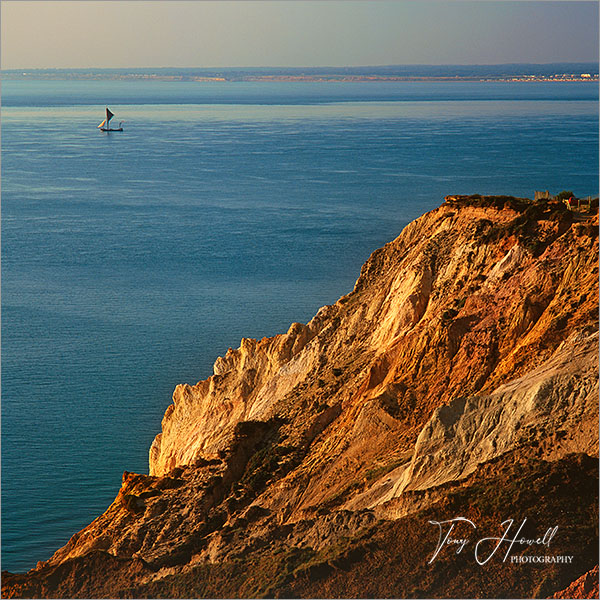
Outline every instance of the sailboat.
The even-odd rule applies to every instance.
[[[118,128],[110,128],[109,123],[114,115],[109,109],[110,108],[106,107],[106,117],[97,127],[102,131],[108,132],[115,131],[123,131],[122,125],[123,121],[119,122]]]

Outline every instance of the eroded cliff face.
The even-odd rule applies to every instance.
[[[307,325],[294,323],[287,333],[259,341],[247,339],[214,363],[214,376],[193,386],[178,386],[150,451],[150,476],[127,474],[112,507],[30,574],[4,577],[7,595],[53,595],[109,596],[163,594],[175,596],[340,595],[443,595],[427,562],[435,537],[422,547],[422,561],[391,589],[369,580],[363,588],[352,588],[339,571],[367,569],[378,542],[396,528],[413,532],[427,523],[414,515],[445,513],[450,505],[466,514],[475,509],[463,493],[475,488],[491,522],[503,507],[490,508],[488,496],[509,477],[556,486],[548,498],[535,494],[520,511],[545,504],[552,517],[559,509],[555,502],[564,487],[581,487],[579,504],[570,505],[587,548],[597,536],[597,466],[598,444],[598,218],[575,216],[559,204],[529,202],[507,197],[454,197],[409,225],[398,238],[373,254],[363,268],[353,291],[333,305],[323,307]],[[547,572],[545,594],[556,593],[598,563],[592,550],[575,565]],[[448,594],[502,596],[502,588],[485,588],[481,573],[474,569],[459,588],[445,582]],[[502,581],[520,588],[523,598],[535,592],[535,576],[517,585],[508,566]],[[412,542],[397,540],[397,556],[405,555]],[[518,487],[505,504],[530,497]],[[85,584],[77,585],[77,574],[89,566]],[[102,568],[114,574],[100,581]],[[210,587],[220,580],[231,587]]]

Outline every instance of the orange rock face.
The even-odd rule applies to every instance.
[[[443,597],[443,593],[487,597],[513,589],[492,588],[477,568],[466,575],[448,564],[460,583],[441,583],[414,567],[393,590],[374,580],[355,588],[338,571],[369,569],[370,551],[365,535],[383,540],[388,527],[414,533],[420,511],[443,511],[451,505],[470,515],[475,505],[465,504],[465,490],[474,490],[480,518],[502,517],[491,480],[515,490],[504,503],[525,513],[537,504],[513,480],[557,487],[553,497],[536,501],[547,506],[550,521],[563,518],[556,502],[565,486],[581,486],[580,503],[573,506],[575,524],[559,523],[559,529],[575,526],[587,549],[597,536],[597,492],[590,460],[598,455],[598,218],[575,217],[562,204],[532,203],[509,197],[449,197],[441,207],[409,224],[398,238],[373,254],[364,265],[353,291],[331,306],[323,307],[307,325],[293,324],[287,333],[259,341],[247,339],[214,363],[214,376],[193,386],[177,386],[150,452],[150,476],[126,474],[119,494],[109,509],[36,570],[24,575],[4,575],[5,594],[39,596],[63,593],[98,596],[163,595],[247,596],[293,594]],[[520,597],[554,593],[598,562],[588,551],[578,564],[504,579],[505,586],[518,586]],[[413,542],[399,540],[395,552],[403,557]],[[80,571],[89,563],[86,583],[77,583]],[[98,584],[103,567],[115,574]],[[570,538],[557,539],[566,553]],[[410,579],[419,571],[421,584]],[[210,582],[228,582],[213,589]],[[427,569],[426,555],[418,568]]]
[[[558,599],[594,599],[599,597],[599,579],[598,575],[599,571],[598,566],[581,576],[564,590],[553,595],[553,598]]]

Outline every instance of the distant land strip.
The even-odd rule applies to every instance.
[[[411,81],[598,81],[598,63],[552,63],[544,64],[470,65],[413,65],[358,67],[307,67],[203,68],[185,68],[163,67],[159,68],[81,69],[20,69],[2,70],[3,79],[106,80],[149,80],[211,82],[244,81],[266,82],[279,81],[300,82]]]

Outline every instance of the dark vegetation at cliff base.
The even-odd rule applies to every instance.
[[[598,500],[598,461],[586,455],[571,455],[555,463],[533,459],[514,453],[484,465],[464,484],[446,484],[447,497],[427,509],[394,521],[374,521],[372,525],[319,551],[287,544],[285,537],[236,559],[219,564],[203,564],[154,582],[136,585],[136,580],[149,574],[148,567],[139,559],[119,559],[101,551],[65,562],[41,580],[3,573],[4,584],[9,587],[26,581],[20,597],[98,597],[165,598],[272,597],[326,598],[371,597],[444,598],[463,597],[466,588],[473,597],[508,598],[543,598],[552,595],[594,567],[598,560],[597,504]],[[480,537],[502,536],[501,522],[513,518],[516,525],[528,518],[522,533],[528,537],[539,537],[559,522],[569,524],[559,528],[550,546],[514,547],[510,555],[573,555],[572,564],[518,564],[502,560],[508,548],[505,544],[485,566],[477,565],[473,553],[474,544]],[[472,520],[479,528],[475,535],[470,528],[458,528],[455,534],[472,539],[460,554],[455,554],[454,547],[442,550],[432,564],[427,564],[437,545],[438,529],[428,521],[450,519],[458,516]],[[97,569],[105,573],[102,578],[88,576]]]
[[[597,522],[594,518],[598,496],[598,462],[585,455],[572,455],[554,464],[512,455],[484,466],[468,485],[448,485],[448,497],[428,509],[395,521],[379,521],[349,538],[316,552],[310,548],[293,547],[280,542],[235,560],[221,564],[201,564],[183,574],[175,574],[155,583],[128,586],[122,575],[110,584],[85,579],[81,596],[109,595],[140,598],[165,597],[301,597],[305,598],[348,597],[462,597],[466,588],[475,597],[546,597],[563,588],[598,563]],[[435,549],[438,532],[428,521],[449,519],[461,515],[475,522],[482,536],[501,536],[501,522],[512,517],[519,525],[525,517],[528,521],[522,532],[530,537],[540,535],[559,521],[570,524],[557,532],[550,548],[538,547],[514,548],[510,555],[574,555],[572,564],[530,565],[501,562],[508,548],[504,547],[483,568],[473,558],[473,546],[477,538],[469,529],[459,529],[460,534],[474,539],[458,556],[451,547],[443,550],[431,565],[427,564]],[[55,580],[81,577],[85,570],[85,561],[100,561],[109,572],[123,563],[107,555],[97,555],[63,565]],[[132,580],[145,569],[139,562],[129,561],[127,571]],[[45,590],[31,586],[32,594],[51,593],[50,581]],[[535,513],[522,507],[537,506]]]

